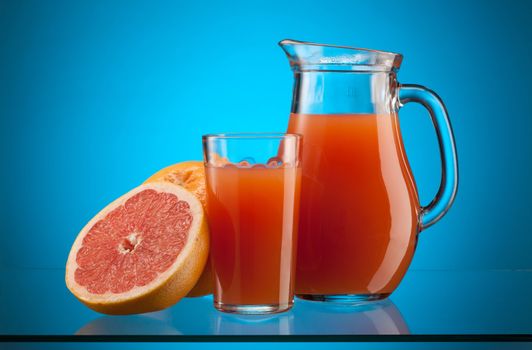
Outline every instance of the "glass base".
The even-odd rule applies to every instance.
[[[370,302],[381,300],[387,298],[391,293],[383,293],[381,294],[332,294],[328,295],[312,294],[295,294],[298,298],[311,301],[328,302],[341,304],[352,305],[364,304]]]
[[[252,315],[257,315],[272,314],[287,311],[293,307],[293,303],[287,304],[270,304],[248,305],[242,305],[226,304],[219,302],[213,302],[216,309],[223,312],[230,313]]]

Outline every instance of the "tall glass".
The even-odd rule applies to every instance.
[[[274,313],[288,310],[293,305],[293,283],[295,272],[296,237],[298,217],[300,181],[300,136],[295,134],[264,133],[256,134],[209,134],[203,137],[204,155],[207,184],[207,213],[211,235],[211,259],[215,281],[214,304],[219,311],[252,314]]]

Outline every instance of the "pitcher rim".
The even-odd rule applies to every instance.
[[[289,39],[283,39],[277,43],[285,52],[293,69],[297,70],[322,71],[335,71],[336,67],[340,71],[363,72],[389,72],[397,71],[400,67],[403,58],[402,54],[393,52],[342,45],[327,44]],[[322,51],[305,50],[304,47],[310,47],[323,48]]]
[[[324,44],[315,42],[305,41],[296,40],[287,38],[282,40],[278,42],[278,45],[282,47],[283,45],[288,44],[300,44],[312,46],[319,46],[336,48],[353,50],[356,51],[366,51],[370,52],[388,54],[402,57],[404,56],[400,53],[390,51],[378,50],[352,46],[343,45],[329,44]]]

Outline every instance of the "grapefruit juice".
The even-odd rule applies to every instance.
[[[211,257],[215,283],[215,304],[226,310],[238,305],[263,305],[270,309],[278,305],[279,312],[292,306],[293,296],[293,281],[295,269],[296,236],[299,201],[300,168],[287,166],[272,168],[261,165],[250,167],[240,167],[230,164],[223,167],[206,166],[207,192],[207,209],[211,238]]]
[[[291,114],[288,131],[302,135],[302,172],[301,199],[295,291],[297,295],[309,299],[319,299],[319,295],[375,295],[383,297],[391,293],[403,277],[413,256],[418,232],[418,200],[415,186],[404,151],[396,114]]]

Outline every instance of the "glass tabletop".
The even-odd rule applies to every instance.
[[[98,336],[123,335],[166,337],[176,339],[180,336],[238,336],[259,335],[270,336],[285,335],[306,336],[317,335],[346,336],[369,335],[491,335],[532,335],[532,271],[491,270],[487,271],[443,271],[415,270],[409,271],[398,290],[387,300],[351,307],[296,299],[293,309],[288,312],[266,316],[249,316],[226,314],[216,311],[212,305],[212,296],[184,299],[172,307],[159,312],[127,316],[109,316],[99,314],[87,308],[75,299],[65,287],[63,269],[2,269],[0,275],[0,296],[2,302],[0,317],[0,336],[65,336],[94,335]]]

